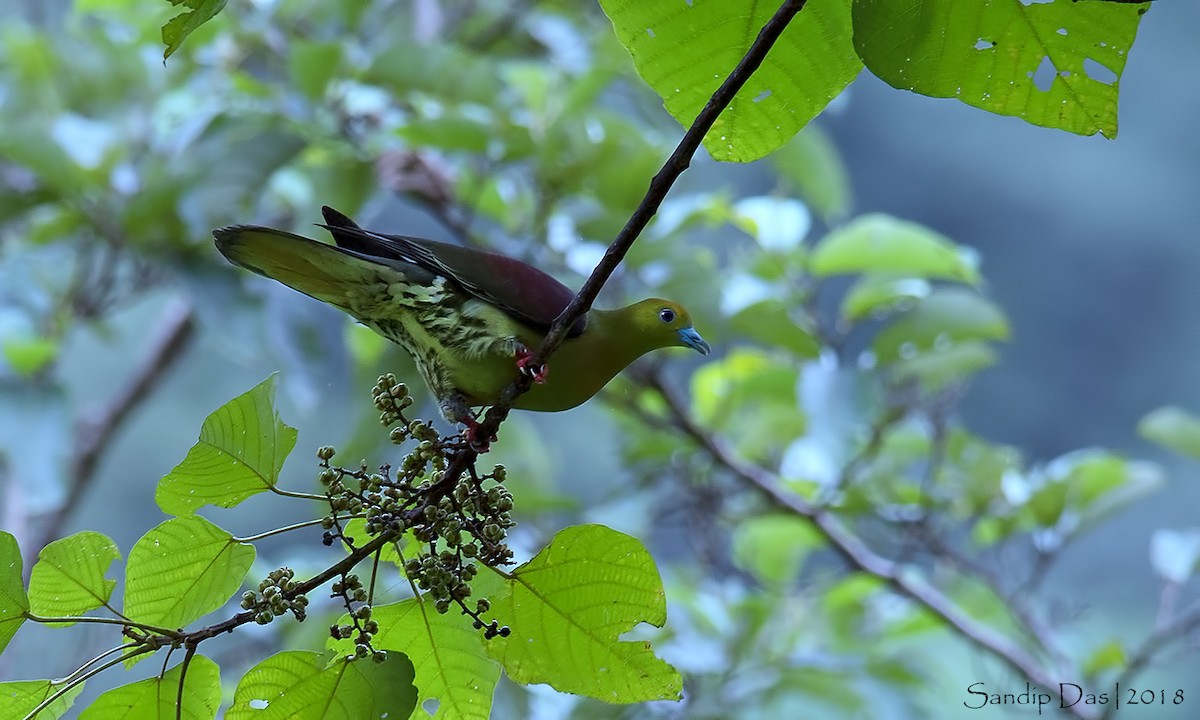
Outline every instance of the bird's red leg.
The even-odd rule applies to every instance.
[[[497,439],[494,433],[489,437],[481,438],[479,434],[480,423],[473,417],[469,416],[460,420],[465,427],[463,434],[468,446],[477,453],[481,454],[490,451],[490,443]]]
[[[545,382],[549,371],[548,365],[540,360],[534,353],[524,346],[518,346],[516,353],[516,365],[521,373],[530,376],[535,383],[541,384]]]

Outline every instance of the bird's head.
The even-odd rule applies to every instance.
[[[687,347],[707,356],[711,350],[710,346],[694,328],[688,311],[677,302],[656,298],[650,298],[637,303],[629,308],[633,327],[639,336],[652,348],[676,346]]]

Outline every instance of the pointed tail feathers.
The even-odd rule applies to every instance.
[[[232,226],[214,230],[217,249],[233,264],[282,283],[300,292],[344,310],[348,309],[347,294],[381,281],[390,270],[404,276],[403,268],[384,265],[347,250],[286,232],[258,226]]]

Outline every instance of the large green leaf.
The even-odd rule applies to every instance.
[[[160,480],[156,492],[156,503],[168,514],[189,515],[206,503],[230,508],[249,497],[274,487],[285,459],[295,445],[297,431],[281,422],[274,405],[276,375],[272,375],[249,391],[233,399],[210,414],[203,423],[198,442],[190,449],[185,459]]]
[[[351,661],[340,657],[329,664],[327,656],[315,652],[287,651],[269,657],[254,666],[240,681],[234,695],[233,703],[225,716],[227,720],[362,720],[388,718],[403,720],[413,713],[417,698],[413,667],[406,656],[397,652],[389,653],[384,663],[375,663],[370,658]]]
[[[216,663],[202,655],[194,655],[188,666],[181,695],[179,691],[182,663],[178,664],[159,677],[154,677],[115,688],[104,693],[81,713],[80,720],[174,720],[179,717],[188,720],[212,720],[217,714],[221,697],[220,672]],[[182,701],[177,709],[177,699]]]
[[[784,31],[760,67],[718,119],[705,139],[705,147],[717,160],[745,162],[760,158],[785,144],[855,78],[862,66],[851,43],[850,0],[810,0]],[[779,5],[751,0],[698,0],[672,3],[635,0],[601,0],[601,5],[612,22],[620,42],[629,50],[639,75],[663,98],[666,109],[684,126],[689,126],[717,88],[740,61]]]
[[[487,654],[481,632],[472,629],[469,621],[457,612],[438,614],[431,603],[413,599],[394,604],[373,607],[372,617],[379,625],[380,630],[372,640],[375,648],[402,652],[412,661],[415,675],[415,684],[419,691],[419,704],[423,707],[431,701],[437,702],[437,710],[433,717],[439,720],[486,720],[490,716],[493,694],[500,675],[500,668]],[[328,645],[344,655],[354,653],[352,640],[329,640]]]
[[[510,637],[492,639],[486,649],[501,662],[509,678],[524,684],[545,683],[561,691],[584,695],[617,704],[681,697],[682,678],[674,668],[654,655],[648,642],[620,641],[620,636],[642,621],[660,628],[666,621],[666,604],[662,583],[652,557],[637,539],[600,525],[581,525],[562,529],[538,555],[512,572],[506,583],[508,591],[492,597],[492,612],[513,630]]]
[[[222,606],[240,586],[255,557],[253,545],[238,542],[227,532],[200,516],[171,519],[152,529],[139,539],[130,552],[127,565],[124,612],[130,618],[144,623],[172,628],[181,627]]]
[[[975,284],[980,280],[973,255],[938,233],[919,224],[903,221],[884,214],[868,214],[860,217],[825,237],[810,255],[809,265],[811,272],[818,277],[846,274],[869,273],[886,273],[927,278],[940,278]]]
[[[2,652],[25,619],[25,614],[29,609],[29,600],[26,594],[22,579],[23,565],[18,544],[14,536],[4,531],[0,531],[0,652]]]
[[[61,683],[51,680],[31,680],[0,683],[0,718],[23,718],[31,712],[41,703],[61,689]],[[37,720],[56,720],[66,714],[71,708],[75,699],[84,687],[84,683],[79,683],[38,713]]]
[[[50,616],[70,616],[81,615],[108,602],[117,581],[104,578],[113,561],[121,557],[114,542],[105,535],[90,531],[84,531],[50,543],[39,554],[39,559],[32,569],[29,587],[29,598],[32,612],[37,615]]]
[[[853,0],[854,45],[869,70],[894,87],[936,97],[954,97],[970,105],[1001,114],[1017,116],[1033,124],[1059,128],[1087,136],[1099,132],[1110,138],[1117,134],[1117,104],[1119,80],[1140,19],[1151,3],[1056,0],[1050,3],[1009,0]]]

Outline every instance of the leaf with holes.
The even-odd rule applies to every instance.
[[[1058,128],[1087,136],[1098,132],[1109,138],[1117,136],[1118,83],[1141,18],[1151,3],[993,0],[853,0],[854,45],[869,70],[894,87],[934,97],[956,98],[967,104],[1000,114],[1017,116],[1033,124]]]
[[[118,687],[103,693],[79,715],[79,720],[111,720],[115,718],[151,718],[165,720],[172,718],[187,720],[209,720],[217,715],[221,697],[220,672],[216,663],[202,655],[194,655],[188,665],[181,693],[180,688],[183,663],[178,664],[162,675]]]
[[[673,667],[654,655],[648,641],[620,641],[620,636],[642,621],[661,628],[666,620],[665,594],[654,561],[643,545],[634,538],[601,525],[581,525],[562,529],[535,558],[515,569],[506,580],[507,591],[491,595],[493,615],[511,628],[511,636],[489,640],[486,650],[502,664],[508,677],[522,684],[546,683],[562,692],[576,693],[615,704],[679,698],[682,691],[682,677]]]
[[[717,160],[743,162],[755,160],[784,145],[855,78],[862,66],[851,43],[849,0],[809,0],[787,27],[761,65],[715,122],[704,141],[709,153]],[[718,2],[645,2],[641,0],[602,0],[601,6],[613,24],[618,38],[632,56],[637,72],[663,100],[667,111],[683,125],[690,125],[713,94],[740,61],[777,8],[777,4],[748,0],[722,0]]]
[[[171,628],[181,627],[222,606],[239,588],[255,557],[253,545],[238,542],[227,532],[199,515],[185,518],[173,518],[152,529],[139,539],[130,552],[127,565],[124,611],[129,618],[143,623]]]
[[[32,569],[29,587],[31,610],[35,615],[50,616],[76,616],[101,606],[108,602],[117,581],[104,578],[113,561],[121,557],[114,542],[105,535],[90,531],[84,531],[50,543],[39,554],[39,559]]]
[[[437,720],[487,720],[490,715],[493,694],[500,677],[500,668],[487,654],[481,632],[472,629],[469,620],[457,612],[438,614],[431,603],[426,603],[418,598],[398,603],[373,607],[372,618],[381,628],[371,642],[376,649],[402,652],[411,660],[419,695],[417,702]],[[329,639],[326,645],[344,655],[354,654],[354,639],[338,640]],[[342,617],[341,623],[349,623],[349,617]]]
[[[274,406],[276,376],[272,375],[249,391],[233,399],[210,414],[203,423],[198,441],[189,451],[185,459],[158,482],[155,499],[160,508],[168,514],[189,515],[206,503],[231,508],[249,497],[275,486],[284,461],[295,445],[297,432],[281,421]]]
[[[230,708],[225,716],[226,720],[356,720],[360,718],[409,718],[416,705],[417,691],[413,684],[414,675],[412,663],[401,652],[390,653],[381,664],[368,659],[349,661],[342,656],[328,663],[328,656],[307,651],[285,651],[267,658],[249,670],[239,683]]]

